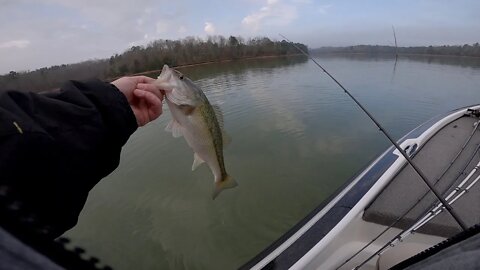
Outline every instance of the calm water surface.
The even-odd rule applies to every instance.
[[[355,173],[388,147],[387,141],[367,118],[339,88],[310,62],[302,58],[251,60],[184,68],[182,72],[201,86],[212,103],[219,104],[224,112],[225,126],[233,141],[225,150],[226,169],[240,183],[237,188],[225,191],[213,202],[211,198],[213,178],[207,166],[203,165],[193,173],[190,169],[194,157],[183,138],[175,139],[164,129],[171,117],[167,108],[161,118],[136,132],[124,147],[120,167],[93,189],[76,227],[66,234],[78,244],[116,269],[233,269],[243,264],[274,241],[331,194]],[[393,59],[362,56],[346,57],[322,57],[318,60],[370,110],[394,137],[399,138],[421,123],[438,114],[463,106],[480,103],[480,60],[463,58],[400,58],[395,67]]]

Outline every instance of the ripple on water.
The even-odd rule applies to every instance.
[[[119,168],[96,186],[92,191],[78,224],[68,235],[117,269],[235,269],[274,241],[332,193],[357,170],[387,147],[386,141],[368,119],[345,94],[310,62],[289,60],[272,59],[259,61],[241,61],[182,69],[183,73],[192,78],[205,92],[212,104],[219,104],[224,112],[225,126],[233,141],[224,151],[226,169],[240,183],[237,188],[225,191],[214,202],[211,198],[213,179],[209,170],[204,164],[194,172],[190,171],[193,155],[183,138],[176,139],[163,130],[171,117],[166,107],[163,116],[135,133],[124,147]],[[401,136],[422,122],[446,110],[480,101],[478,86],[480,79],[480,69],[450,63],[418,61],[400,59],[393,74],[393,61],[364,58],[331,58],[321,58],[322,63],[396,136]]]

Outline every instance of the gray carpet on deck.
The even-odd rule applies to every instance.
[[[418,201],[428,188],[410,166],[406,166],[365,211],[363,218],[367,221],[389,226],[408,209]],[[432,183],[436,181],[443,171],[453,159],[472,131],[474,123],[479,119],[468,117],[463,117],[446,126],[427,142],[413,159]],[[440,192],[444,193],[454,181],[454,187],[461,182],[480,160],[480,154],[476,152],[475,157],[466,169],[466,174],[461,176],[455,181],[460,172],[464,167],[480,143],[480,128],[479,128],[461,155],[445,175],[435,185]],[[480,222],[480,182],[452,205],[462,219],[470,226]],[[422,227],[418,232],[447,237],[460,232],[460,228],[449,214],[444,212]],[[394,226],[398,228],[405,229],[410,226],[436,201],[434,195],[430,192],[414,209]],[[479,169],[471,179],[472,180],[480,174]]]

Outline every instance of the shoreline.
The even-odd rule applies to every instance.
[[[172,66],[172,68],[177,69],[206,65],[212,64],[225,63],[236,61],[262,59],[266,59],[283,57],[302,56],[304,55],[299,53],[299,54],[277,55],[258,56],[254,57],[248,57],[233,59],[228,59],[216,61],[211,61],[192,64],[188,64],[176,66]],[[126,76],[141,76],[143,75],[162,71],[162,69],[159,69],[155,70],[146,71],[127,75],[123,75]],[[112,80],[118,79],[116,78],[124,77],[122,76],[118,77],[116,77]]]
[[[368,53],[366,52],[316,52],[318,53],[314,53],[310,54],[313,56],[320,55],[388,55],[393,57],[394,59],[395,55],[395,54],[379,52]],[[424,54],[416,53],[418,54],[412,53],[398,53],[398,56],[413,56],[434,57],[453,57],[468,58],[472,58],[479,59],[480,57],[480,56],[455,55],[443,54]]]

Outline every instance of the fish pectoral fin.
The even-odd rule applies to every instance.
[[[215,183],[215,187],[214,191],[212,195],[212,199],[215,199],[220,193],[222,191],[225,189],[233,188],[237,186],[238,185],[237,183],[231,176],[227,175],[226,176],[226,177],[220,181],[216,181]]]
[[[187,104],[182,104],[178,106],[181,111],[186,115],[191,115],[195,109],[195,107],[191,105]]]
[[[172,119],[169,123],[165,129],[166,131],[171,132],[172,132],[172,136],[176,138],[183,136],[183,129],[181,125],[174,119]]]
[[[192,171],[193,171],[197,168],[203,163],[205,162],[204,160],[199,157],[195,152],[194,155],[194,160],[192,166]]]

